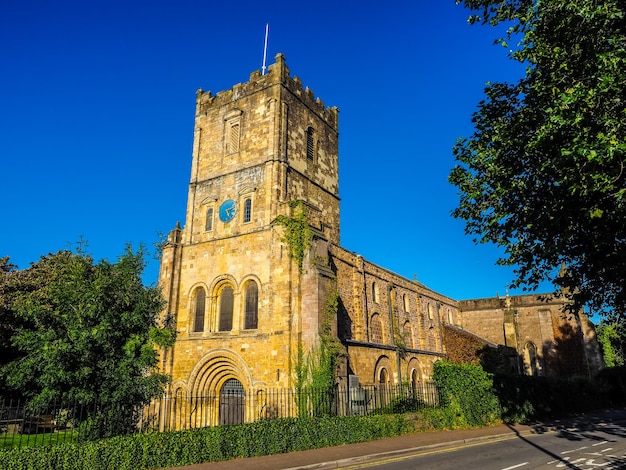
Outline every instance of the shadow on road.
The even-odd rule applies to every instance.
[[[596,433],[601,433],[622,438],[626,437],[626,410],[615,410],[607,412],[603,417],[587,416],[583,415],[568,419],[534,423],[530,423],[532,431],[537,434],[542,434],[548,432],[556,432],[557,437],[573,441],[580,441],[584,439],[599,441],[616,442]],[[517,438],[554,459],[555,461],[560,462],[560,466],[573,469],[580,469],[581,467],[570,461],[567,457],[553,453],[520,434],[512,425],[507,426],[516,434]],[[626,458],[607,454],[594,454],[608,461],[601,466],[609,465],[612,469],[626,468]]]

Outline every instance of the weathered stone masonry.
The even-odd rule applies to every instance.
[[[562,314],[562,301],[539,302],[536,296],[457,301],[380,267],[341,247],[338,172],[338,108],[327,107],[296,77],[292,77],[280,53],[265,75],[253,72],[249,81],[216,94],[199,90],[197,94],[193,149],[185,226],[173,229],[163,250],[159,281],[168,303],[166,312],[174,319],[179,337],[174,347],[163,353],[163,368],[172,375],[171,394],[215,395],[224,387],[239,387],[251,393],[274,387],[292,387],[298,343],[311,350],[319,340],[322,312],[330,295],[339,293],[339,309],[331,327],[347,352],[337,374],[337,383],[344,384],[356,377],[361,384],[416,382],[430,378],[434,361],[447,356],[443,325],[449,325],[495,344],[508,345],[519,354],[519,373],[536,374],[587,373],[598,368],[600,363],[592,327],[582,314]],[[293,216],[291,201],[301,200],[315,238],[301,270],[289,256],[282,227],[274,222],[280,216]],[[560,352],[577,351],[573,364],[569,364]]]

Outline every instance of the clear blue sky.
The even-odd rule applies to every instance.
[[[450,214],[458,199],[446,177],[454,164],[451,149],[457,138],[472,133],[471,116],[482,96],[486,81],[517,80],[522,67],[506,58],[507,50],[492,44],[498,33],[491,28],[466,24],[468,12],[452,0],[271,2],[253,1],[224,2],[198,1],[54,1],[6,0],[0,4],[0,136],[2,198],[0,253],[23,269],[44,254],[66,248],[83,236],[95,258],[116,259],[127,243],[153,245],[159,232],[166,232],[184,220],[191,159],[195,97],[197,88],[217,92],[249,79],[250,72],[261,68],[265,23],[270,25],[268,64],[279,51],[285,54],[288,67],[328,105],[340,108],[340,181],[342,246],[397,273],[417,280],[455,300],[503,295],[512,275],[511,270],[493,265],[500,252],[495,247],[476,246]],[[147,283],[157,282],[158,262],[151,261],[144,276]]]

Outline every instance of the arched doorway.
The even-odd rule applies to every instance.
[[[219,406],[219,425],[232,425],[244,423],[245,402],[245,391],[240,381],[231,377],[224,383],[220,391]]]
[[[236,422],[240,419],[250,416],[251,410],[245,410],[254,402],[246,399],[252,388],[252,381],[249,369],[240,356],[230,350],[216,349],[209,352],[198,361],[191,372],[188,389],[195,405],[190,408],[190,420],[194,427],[213,426],[227,422]],[[233,406],[236,410],[234,403],[239,402],[239,415],[227,408],[225,403],[229,400],[233,402]],[[240,398],[230,398],[234,396]]]

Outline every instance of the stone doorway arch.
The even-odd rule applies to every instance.
[[[246,392],[252,389],[252,380],[250,372],[246,364],[240,356],[229,350],[213,350],[201,358],[194,367],[190,375],[189,388],[194,404],[195,415],[191,419],[197,427],[224,424],[238,424],[246,421],[246,417],[252,404],[246,401]]]

